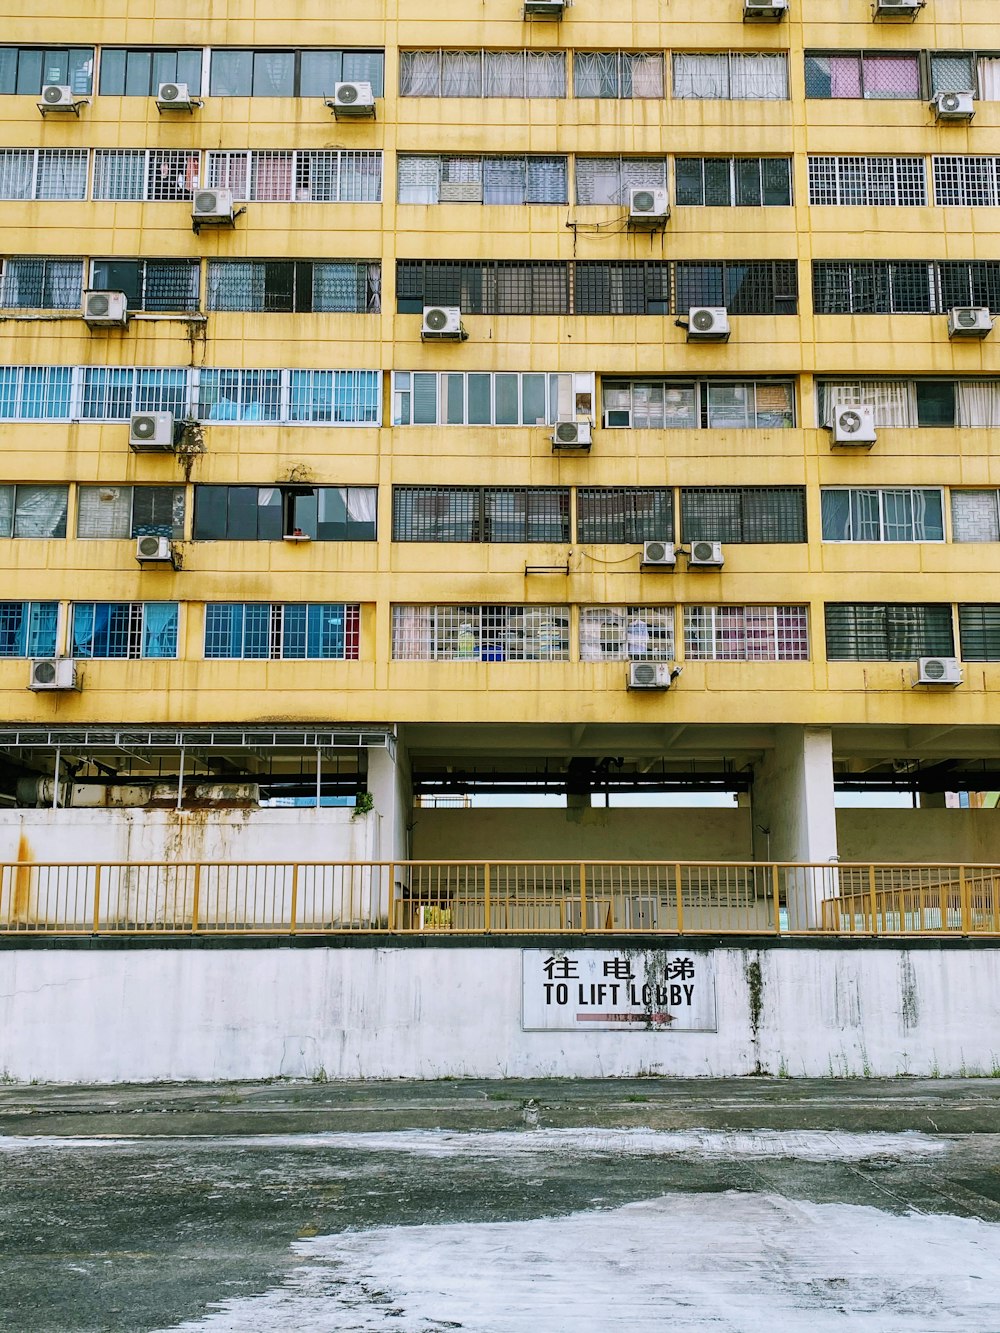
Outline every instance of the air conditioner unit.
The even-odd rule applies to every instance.
[[[135,556],[137,561],[140,565],[153,564],[167,564],[173,567],[175,562],[173,544],[170,538],[163,536],[149,534],[140,536],[136,540]]]
[[[989,309],[984,307],[958,307],[950,310],[948,314],[948,333],[950,338],[985,338],[993,329],[993,320]]]
[[[423,319],[421,333],[422,340],[440,340],[461,341],[467,336],[463,327],[460,307],[424,306],[423,311]]]
[[[333,97],[325,99],[325,104],[333,111],[336,118],[375,118],[375,101],[371,83],[366,81],[350,82],[336,82]]]
[[[724,563],[724,557],[722,544],[718,542],[697,540],[691,542],[688,567],[715,568],[721,568]]]
[[[195,106],[201,106],[200,100],[191,96],[189,85],[185,83],[178,83],[166,82],[158,85],[155,101],[158,110],[181,110],[191,112]]]
[[[632,415],[630,407],[620,409],[605,409],[603,423],[605,428],[632,428]]]
[[[129,446],[135,452],[174,452],[174,418],[172,412],[160,412],[133,413],[130,419]]]
[[[963,675],[959,659],[947,657],[928,657],[918,659],[916,685],[956,686],[962,683]]]
[[[730,334],[730,327],[727,308],[723,307],[693,307],[688,310],[687,340],[704,341],[728,341]]]
[[[82,312],[84,321],[91,326],[125,327],[127,323],[127,298],[125,293],[118,291],[88,291],[84,295]]]
[[[744,21],[779,20],[788,12],[788,0],[744,0]]]
[[[590,421],[584,420],[563,420],[557,422],[550,437],[554,451],[567,450],[589,450],[592,443],[592,430]]]
[[[629,196],[629,226],[633,229],[658,229],[664,226],[670,214],[668,203],[667,190],[660,188],[631,188]]]
[[[79,689],[77,661],[71,658],[40,658],[31,660],[28,688],[33,691],[67,691]]]
[[[523,16],[525,20],[536,19],[545,19],[558,20],[562,18],[566,5],[566,0],[524,0],[523,11]]]
[[[629,662],[627,689],[632,690],[665,690],[670,689],[674,672],[670,663],[656,662]]]
[[[975,115],[975,100],[972,92],[947,91],[936,94],[931,103],[937,121],[954,121],[967,122],[972,120]]]
[[[838,445],[859,446],[869,446],[876,441],[874,410],[871,406],[856,406],[839,404],[834,408],[833,435],[833,443]]]
[[[675,545],[671,542],[653,540],[644,542],[642,560],[642,566],[668,568],[672,569],[676,562]]]
[[[873,18],[892,17],[904,17],[915,18],[924,4],[926,0],[875,0],[872,6]]]
[[[44,85],[41,90],[41,99],[37,104],[43,115],[49,112],[71,112],[78,115],[80,106],[84,99],[76,99],[70,86],[62,85]]]
[[[232,192],[227,189],[196,189],[193,196],[192,207],[192,219],[196,230],[203,225],[230,225],[234,223],[235,216]]]

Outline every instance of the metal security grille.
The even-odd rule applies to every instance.
[[[18,309],[81,309],[83,262],[79,259],[59,259],[12,257],[0,262],[0,307]]]
[[[298,659],[357,660],[359,656],[360,605],[300,603],[208,603],[206,607],[205,658],[210,659],[258,659],[287,660]]]
[[[792,201],[791,182],[791,158],[676,157],[674,164],[675,191],[673,200],[677,206],[732,206],[749,207],[790,205]]]
[[[958,542],[1000,542],[1000,490],[951,490],[952,540]]]
[[[90,289],[122,291],[126,294],[129,311],[164,312],[197,310],[200,280],[200,261],[138,259],[140,260],[94,260],[91,266]]]
[[[574,264],[574,314],[670,314],[671,264],[663,262],[610,262],[585,261]]]
[[[217,311],[276,312],[378,312],[380,298],[379,265],[361,261],[264,261],[221,260],[208,262],[207,309]]]
[[[684,649],[686,659],[716,661],[788,661],[807,660],[809,655],[807,607],[802,606],[689,606],[684,608]]]
[[[797,313],[797,264],[792,260],[756,261],[734,261],[712,263],[679,262],[674,265],[675,289],[675,313],[685,313],[693,306],[723,306],[735,315],[793,314]]]
[[[680,524],[683,541],[716,541],[747,544],[778,543],[801,543],[806,541],[805,487],[682,488],[680,495]]]
[[[73,371],[71,367],[53,366],[0,366],[0,420],[40,420],[69,419],[71,415]]]
[[[0,153],[0,198],[10,200],[81,200],[86,197],[88,150],[30,149],[2,149]]]
[[[662,98],[664,94],[664,58],[661,52],[610,51],[606,52],[575,52],[573,60],[573,96],[579,98]]]
[[[952,656],[954,651],[952,608],[946,604],[862,604],[828,603],[825,608],[827,659],[832,660],[914,661],[923,656]]]
[[[189,150],[154,150],[96,149],[94,155],[94,174],[92,196],[95,200],[177,201],[190,199],[199,182],[200,154]]]
[[[126,603],[79,602],[72,607],[71,656],[78,658],[175,658],[177,654],[177,628],[178,606],[177,602]]]
[[[393,492],[393,540],[510,543],[551,542],[569,542],[569,488],[502,488],[416,487],[396,486]]]
[[[672,607],[645,605],[641,606],[585,606],[580,608],[579,641],[580,661],[672,661],[675,656],[674,627],[674,611]]]
[[[964,305],[983,306],[995,311],[1000,309],[1000,263],[992,261],[813,261],[814,306],[816,313],[934,313]]]
[[[566,94],[566,58],[562,52],[472,50],[424,50],[400,52],[400,96],[437,97],[563,98]]]
[[[176,416],[185,416],[187,404],[187,372],[183,370],[134,369],[128,368],[84,367],[81,372],[79,414],[83,419],[115,421],[126,420],[135,411],[171,411]]]
[[[399,311],[419,313],[425,305],[455,305],[470,314],[570,314],[570,281],[568,264],[556,261],[501,261],[477,262],[404,260],[397,262],[397,298]]]
[[[806,97],[823,99],[862,98],[873,100],[903,100],[918,99],[921,95],[920,59],[917,53],[891,53],[883,51],[872,52],[805,53]]]
[[[563,661],[569,658],[569,607],[553,605],[508,606],[500,605],[410,605],[395,605],[393,609],[393,660],[518,661]]]
[[[55,654],[58,606],[56,602],[31,602],[1,601],[0,606],[0,658],[49,656]]]
[[[667,183],[667,167],[665,158],[611,157],[590,157],[576,156],[575,164],[576,200],[579,205],[612,205],[628,206],[632,189],[665,190]]]
[[[809,202],[813,205],[865,206],[874,205],[914,206],[927,204],[926,164],[923,157],[810,156],[808,160]]]
[[[1000,604],[966,604],[958,606],[959,627],[962,658],[967,661],[1000,661]]]
[[[996,207],[1000,202],[1000,156],[966,156],[948,155],[933,157],[934,191],[934,203],[943,206],[985,206]]]
[[[299,150],[247,150],[235,152],[210,151],[206,155],[206,180],[209,188],[229,189],[238,200],[265,202],[380,202],[382,183],[382,153],[377,151]]]
[[[667,488],[598,487],[582,488],[577,489],[577,525],[576,540],[582,543],[637,544],[650,540],[670,540],[674,537],[673,492]]]

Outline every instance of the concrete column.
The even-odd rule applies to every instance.
[[[789,725],[776,728],[776,745],[755,768],[752,802],[754,860],[836,863],[838,852],[833,774],[832,735],[830,729]],[[785,893],[790,929],[814,928],[820,924],[822,899],[837,894],[837,874],[833,869],[785,874]]]
[[[372,857],[377,860],[407,860],[410,854],[410,830],[413,804],[411,776],[408,756],[400,740],[394,758],[386,748],[370,748],[367,753],[368,772],[367,785],[374,801],[372,816],[376,822],[376,832],[373,842]]]
[[[946,792],[922,792],[918,794],[919,806],[921,808],[943,809],[947,807]]]

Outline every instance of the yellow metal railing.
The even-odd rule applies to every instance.
[[[646,935],[762,934],[911,935],[1000,934],[1000,866],[614,861],[441,861],[233,863],[200,862],[0,863],[0,935],[213,935],[446,932],[461,935],[555,933],[584,938],[618,931]]]

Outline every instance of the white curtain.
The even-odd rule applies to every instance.
[[[439,190],[441,159],[433,156],[403,156],[398,159],[397,167],[398,175],[398,188],[397,199],[398,203],[429,205],[439,203]]]
[[[662,98],[664,94],[664,64],[662,54],[633,54],[625,53],[623,57],[623,95],[630,95],[635,98]]]
[[[361,278],[358,265],[352,262],[332,262],[314,262],[312,273],[312,303],[314,312],[360,312],[367,308],[362,294],[359,290]]]
[[[620,55],[616,52],[577,52],[574,58],[574,96],[578,98],[618,98],[621,94],[619,71]]]
[[[81,200],[85,197],[87,169],[87,150],[41,150],[39,154],[35,194],[36,199]],[[143,152],[138,152],[130,155],[130,160],[137,160],[140,182],[137,194],[123,197],[142,198],[141,183]]]
[[[982,100],[1000,100],[1000,57],[993,56],[985,57],[979,58],[978,65],[979,92]]]
[[[375,261],[367,265],[367,291],[366,310],[370,313],[379,313],[381,306],[381,262]]]
[[[524,52],[520,51],[493,52],[488,50],[484,55],[484,74],[483,95],[487,97],[514,98],[521,98],[525,97],[524,76]]]
[[[33,152],[25,150],[5,150],[0,153],[0,199],[26,200],[30,198],[33,170]]]
[[[101,538],[108,539],[129,537],[131,533],[132,486],[80,486],[78,494],[77,536],[82,539]]]
[[[725,99],[730,96],[729,83],[729,59],[727,55],[682,54],[673,55],[673,95],[675,99]]]
[[[346,493],[346,506],[349,519],[368,524],[374,524],[376,520],[377,506],[377,489],[365,487],[349,487]]]
[[[45,538],[65,535],[68,490],[66,486],[39,486],[18,484],[16,494],[16,509],[14,519],[14,537]]]
[[[622,179],[621,160],[615,157],[601,158],[590,158],[577,156],[576,161],[576,200],[579,205],[593,205],[616,204],[622,202]]]
[[[528,52],[525,57],[526,67],[524,96],[528,98],[563,98],[566,94],[566,73],[565,58],[562,52]]]
[[[12,534],[14,499],[14,485],[0,485],[0,538],[9,538]]]
[[[825,400],[821,405],[823,426],[832,427],[835,409],[839,406],[869,406],[874,408],[876,427],[915,427],[918,423],[915,385],[908,381],[831,383],[820,387]]]
[[[207,153],[207,184],[209,188],[229,189],[237,199],[248,199],[249,161],[249,153],[244,151],[230,152],[216,151]]]
[[[1000,427],[1000,382],[958,382],[957,390],[959,425],[967,427]]]
[[[770,54],[735,54],[731,56],[731,86],[730,97],[734,100],[784,100],[788,98],[787,60],[784,53]]]
[[[208,266],[207,299],[207,309],[214,311],[263,311],[265,300],[265,264],[248,261],[228,261],[210,261]]]
[[[482,64],[481,53],[477,51],[446,51],[441,54],[441,97],[482,97]]]
[[[433,656],[433,622],[435,608],[426,606],[398,605],[393,608],[393,634],[392,655],[394,660],[430,660]]]
[[[402,96],[437,97],[441,95],[441,83],[440,79],[441,53],[436,51],[410,51],[401,53],[400,90]]]

